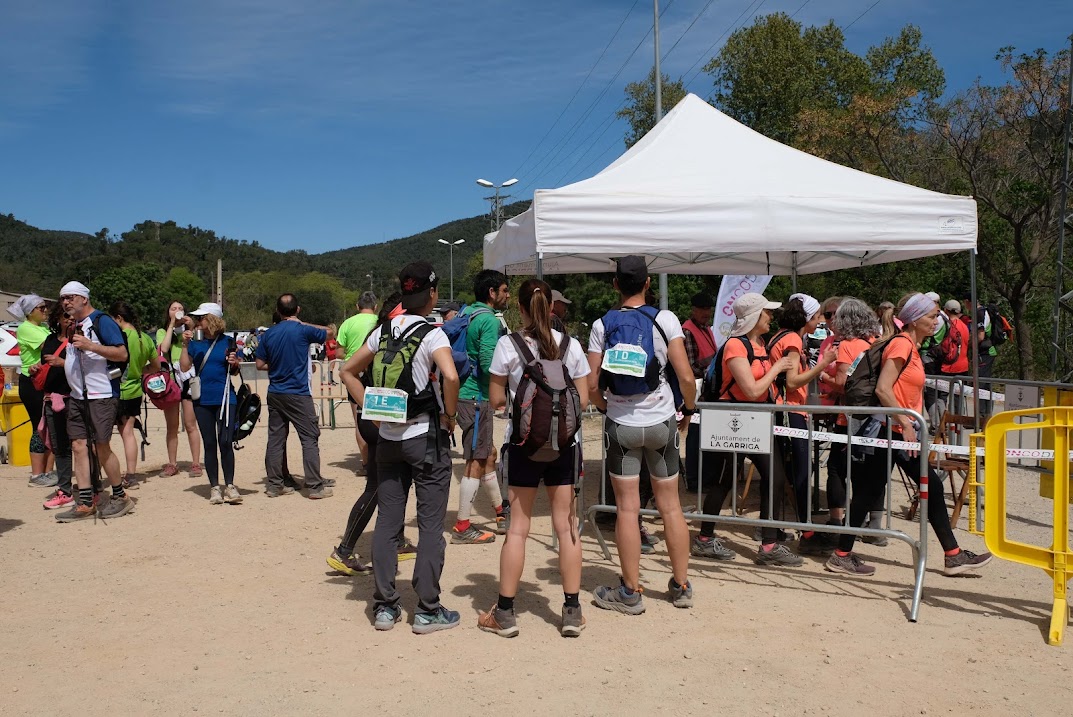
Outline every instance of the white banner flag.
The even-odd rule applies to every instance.
[[[712,323],[717,346],[721,346],[729,335],[735,321],[733,309],[734,301],[742,295],[750,292],[763,293],[771,279],[771,275],[723,275],[716,304]]]

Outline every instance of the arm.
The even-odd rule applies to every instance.
[[[451,348],[447,346],[439,348],[432,352],[432,358],[440,373],[442,380],[442,398],[446,415],[441,418],[446,421],[445,430],[453,431],[455,422],[460,384],[459,378],[454,363]]]
[[[676,338],[671,340],[668,349],[668,358],[677,375],[683,398],[684,407],[693,410],[696,406],[696,386],[694,376],[686,352],[684,340]]]
[[[180,364],[180,369],[184,372],[190,371],[193,366],[189,353],[188,346],[192,336],[192,332],[188,329],[182,334],[182,346],[179,364]]]
[[[788,389],[795,389],[807,385],[816,378],[824,373],[825,369],[835,360],[837,354],[833,348],[829,348],[820,358],[817,365],[806,371],[800,371],[800,360],[795,360],[787,373],[787,377],[786,384]],[[796,349],[792,349],[790,353],[797,353]]]
[[[107,346],[95,342],[80,334],[73,337],[71,342],[78,350],[94,353],[106,359],[115,363],[120,363],[128,360],[128,353],[125,345]]]
[[[360,407],[364,404],[364,386],[358,377],[372,362],[373,353],[364,345],[350,357],[342,366],[340,370],[341,379],[350,394]],[[258,359],[258,369],[262,362]]]
[[[588,397],[590,402],[601,412],[606,412],[607,406],[607,402],[602,392],[599,388],[599,379],[601,368],[603,353],[588,352],[587,357],[590,368],[590,372],[588,378]]]
[[[491,365],[496,346],[500,337],[500,324],[498,318],[493,314],[483,314],[479,317],[483,320],[478,336],[478,363],[481,373],[487,375]]]
[[[489,400],[494,411],[497,411],[506,406],[506,395],[507,377],[494,374],[490,374],[489,381]],[[579,393],[582,388],[579,384]]]
[[[760,380],[754,379],[748,359],[740,356],[736,356],[728,360],[728,366],[736,383],[744,395],[751,401],[756,401],[767,395],[771,386],[779,375],[788,370],[792,362],[797,360],[791,356],[785,356],[775,363]]]
[[[269,371],[269,364],[264,360],[260,358],[256,358],[255,363],[256,369],[260,371]]]

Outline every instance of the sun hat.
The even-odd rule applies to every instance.
[[[753,292],[744,294],[734,301],[733,308],[736,319],[730,333],[730,337],[743,336],[755,327],[764,309],[773,310],[782,307],[781,302],[770,302],[761,294]]]

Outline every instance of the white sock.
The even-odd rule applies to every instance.
[[[480,483],[489,497],[493,506],[498,508],[502,503],[501,491],[499,486],[497,473],[494,471],[481,476]]]
[[[463,476],[461,480],[460,487],[459,505],[457,515],[457,520],[462,521],[469,520],[475,499],[481,483],[481,480],[475,477]]]

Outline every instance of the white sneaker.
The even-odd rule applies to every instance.
[[[241,503],[243,499],[236,487],[233,485],[227,485],[224,491],[224,500],[230,504],[237,504]]]
[[[209,502],[213,505],[221,505],[224,501],[222,490],[219,486],[214,486],[211,488]]]

